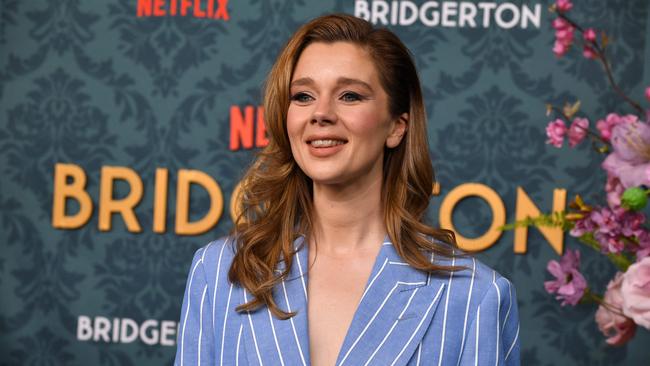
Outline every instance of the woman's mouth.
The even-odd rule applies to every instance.
[[[320,140],[315,140],[308,142],[312,147],[318,148],[322,148],[331,147],[344,144],[346,141],[330,139],[318,139]]]

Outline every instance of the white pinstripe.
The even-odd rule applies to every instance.
[[[204,258],[208,249],[212,244],[212,242],[210,242],[204,249],[201,256],[201,260],[199,261],[204,262]]]
[[[394,261],[389,261],[389,264],[394,265],[410,266],[409,265],[409,264],[404,262]]]
[[[215,284],[213,292],[213,299],[212,303],[213,307],[212,317],[213,327],[213,333],[214,331],[214,324],[215,326],[214,318],[216,311],[216,296],[220,273],[220,269],[223,252],[228,242],[228,240],[226,240],[224,244],[222,246],[219,257],[218,262],[216,273],[216,277]]]
[[[376,279],[377,279],[384,269],[388,261],[387,257],[376,275],[373,278],[368,285],[368,286],[364,291],[359,301],[359,305],[361,303],[367,293],[374,283]]]
[[[227,319],[231,297],[233,286],[232,282],[230,285],[227,303],[226,310],[224,316],[221,344],[220,355],[220,365],[223,365],[223,354],[225,337],[225,333],[227,321]]]
[[[505,360],[507,360],[516,343],[519,333],[519,324],[518,324],[516,333],[512,343],[504,359]]]
[[[512,303],[512,287],[510,281],[509,282],[506,278],[506,283],[508,284],[509,292],[509,304],[508,308],[502,327],[502,333],[504,329],[506,324],[509,317],[510,312]]]
[[[469,309],[473,292],[473,288],[476,269],[476,262],[475,258],[472,258],[473,265],[472,270],[472,276],[471,278],[468,299],[466,304],[466,308],[463,329],[463,334],[458,358],[457,365],[460,365],[461,356],[464,348],[466,334]]]
[[[419,289],[420,288],[416,288],[411,295],[408,300],[407,303],[401,312],[398,317],[380,343],[375,350],[369,357],[364,366],[367,366],[377,353],[388,338],[396,326],[397,324],[404,314],[409,306],[413,298]]]
[[[254,327],[252,322],[252,318],[250,312],[247,312],[247,314],[249,321],[256,351],[258,359],[260,365],[263,365],[262,361],[261,356],[256,338]],[[244,298],[245,302],[248,302],[246,294],[247,292],[244,288]]]
[[[272,318],[271,313],[268,307],[267,306],[267,311],[269,318],[270,323],[275,344],[278,355],[279,356],[281,365],[284,366],[284,363],[280,347],[278,341],[275,329]]]
[[[431,272],[428,272],[427,275],[427,287],[430,284]],[[434,259],[434,254],[435,253],[431,252],[430,263],[434,264],[433,263]]]
[[[478,366],[478,356],[479,352],[478,351],[479,343],[479,339],[480,319],[480,304],[477,309],[476,325],[477,323],[476,330],[475,349],[475,366]]]
[[[497,333],[496,344],[496,354],[495,365],[498,365],[499,356],[500,342],[500,328],[499,330],[500,324],[499,325],[500,319],[500,297],[501,297],[499,288],[497,284],[493,283],[494,287],[496,288],[497,294],[497,312],[496,317],[497,325],[496,329]]]
[[[306,286],[304,278],[304,274],[302,268],[302,267],[299,256],[296,256],[296,261],[298,264],[299,271],[301,275],[300,277],[304,293],[305,299],[307,299],[307,293]]]
[[[243,328],[243,324],[240,324],[239,332],[237,340],[236,351],[236,366],[240,365],[239,364],[239,359],[240,351],[239,353],[240,346],[240,342]]]
[[[294,336],[299,352],[303,366],[306,366],[306,362],[303,353],[297,334],[293,317],[291,317],[290,320],[291,325]],[[285,298],[285,300],[287,304],[288,311],[291,312],[291,307],[288,296],[286,288],[285,282],[283,279],[282,284],[283,290]]]
[[[346,353],[341,361],[338,365],[339,366],[343,364],[354,348],[361,338],[365,333],[370,326],[394,291],[394,290],[402,283],[398,281],[386,296],[382,302],[379,307],[373,315],[357,338],[353,343]]]
[[[410,337],[394,360],[391,365],[392,366],[397,362],[419,330],[422,325],[424,321],[427,317],[433,306],[438,300],[444,287],[441,285],[436,295],[430,304],[415,330],[412,333]]]
[[[449,299],[452,288],[452,281],[454,272],[450,270],[450,274],[448,282],[448,287],[446,291],[446,296],[444,312],[442,330],[440,350],[439,357],[438,366],[442,366],[442,360],[444,352],[444,348],[446,331],[446,327],[448,311]],[[455,256],[452,259],[452,267],[455,266]]]
[[[198,353],[197,360],[197,365],[199,365],[200,366],[201,362],[201,346],[202,342],[201,341],[203,328],[202,330],[203,324],[203,305],[205,300],[205,296],[207,291],[207,284],[206,284],[203,291],[201,300],[201,304],[199,314],[199,325],[198,344],[197,355]]]
[[[187,306],[185,316],[183,323],[183,329],[181,335],[181,360],[180,365],[183,366],[184,360],[184,338],[186,326],[187,318],[189,313],[191,296],[188,296]],[[191,288],[193,281],[193,277],[196,270],[201,263],[201,260],[198,260],[191,272],[187,293],[190,294],[191,292]]]
[[[421,341],[418,345],[417,352],[417,357],[416,366],[418,366],[420,365],[421,355],[422,342]]]

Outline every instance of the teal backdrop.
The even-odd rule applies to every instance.
[[[173,1],[161,1],[163,10],[137,13],[148,1],[126,0],[0,0],[0,365],[171,365],[175,351],[175,335],[186,278],[194,250],[231,230],[230,195],[257,151],[255,147],[231,150],[231,107],[259,106],[262,82],[283,43],[302,23],[318,15],[333,12],[355,13],[354,0],[272,0],[190,1],[203,7],[222,8],[217,18],[196,16],[192,9],[184,16],[165,11]],[[410,25],[387,25],[411,48],[421,75],[429,120],[428,137],[442,191],[433,201],[427,217],[436,225],[440,202],[448,191],[463,183],[478,182],[493,188],[505,203],[508,221],[513,221],[517,187],[522,186],[541,210],[550,210],[554,188],[567,188],[569,199],[578,192],[592,199],[602,199],[605,180],[599,169],[600,160],[586,144],[574,150],[553,148],[545,144],[545,103],[581,99],[584,111],[593,123],[610,112],[626,113],[631,111],[609,88],[597,62],[585,59],[575,50],[559,61],[552,53],[553,33],[547,1],[512,1],[517,7],[541,5],[541,25],[506,29],[493,23],[488,27],[428,26],[419,20]],[[521,319],[522,365],[648,365],[650,332],[642,328],[631,342],[620,348],[607,347],[594,321],[594,306],[563,307],[543,289],[546,262],[558,256],[538,231],[530,229],[527,254],[513,254],[513,234],[508,232],[478,257],[512,280],[517,288]],[[616,80],[638,100],[650,81],[650,6],[647,0],[577,0],[571,16],[583,24],[607,31],[613,42],[610,48]],[[186,168],[209,174],[223,190],[223,213],[214,228],[201,235],[176,235],[174,228],[177,173]],[[111,231],[98,230],[99,185],[102,166],[128,167],[143,179],[144,195],[135,212],[143,232],[131,233],[119,214],[113,217]],[[55,164],[75,164],[87,175],[86,190],[95,205],[88,223],[73,230],[52,227]],[[493,216],[487,204],[479,198],[469,198],[458,204],[453,216],[456,227],[465,236],[479,236],[488,228]],[[165,234],[152,231],[155,169],[169,169],[169,194]],[[584,275],[601,291],[615,270],[602,256],[582,250]],[[191,188],[190,218],[198,221],[209,209],[208,193],[196,185]],[[128,195],[130,187],[119,180],[111,192],[116,199]],[[567,236],[564,247],[577,248],[579,244]],[[79,206],[70,200],[67,212],[72,215]],[[94,331],[110,327],[106,337]]]

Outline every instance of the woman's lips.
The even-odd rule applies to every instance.
[[[327,157],[337,153],[342,150],[347,141],[338,140],[330,139],[319,139],[306,142],[308,143],[309,149],[310,154],[316,157]]]

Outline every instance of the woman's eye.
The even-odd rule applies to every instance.
[[[313,98],[309,95],[305,93],[295,93],[291,98],[291,100],[301,103],[306,103],[312,100]]]
[[[352,92],[347,92],[341,96],[341,99],[346,102],[354,102],[362,100],[362,98],[359,94]]]

